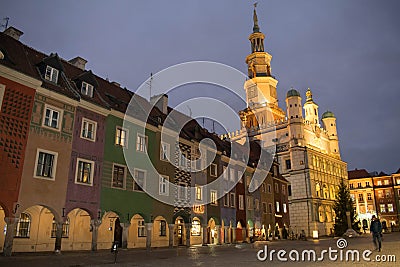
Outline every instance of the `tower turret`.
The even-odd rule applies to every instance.
[[[287,115],[288,119],[298,118],[302,118],[302,112],[301,97],[299,92],[293,88],[290,88],[292,89],[288,91],[286,95],[286,105]]]
[[[244,87],[246,91],[247,101],[248,106],[252,108],[254,113],[258,113],[262,110],[255,110],[256,107],[263,107],[270,110],[273,116],[272,120],[282,119],[286,116],[283,110],[278,107],[278,103],[276,87],[278,82],[271,74],[271,62],[272,56],[264,50],[264,43],[265,35],[260,30],[256,9],[256,5],[255,3],[253,13],[253,31],[248,38],[251,44],[251,53],[246,58],[246,63],[248,66],[248,76],[250,79],[245,82]]]
[[[305,120],[310,122],[310,124],[312,124],[319,125],[318,106],[313,100],[312,95],[310,88],[309,87],[306,93],[306,101],[303,107],[304,107],[305,113]]]
[[[340,159],[339,145],[338,134],[337,136],[336,118],[332,111],[327,111],[323,113],[322,118],[323,126],[324,128],[327,132],[329,140],[330,146],[330,151],[331,153],[337,155]]]
[[[293,88],[286,93],[286,111],[288,119],[288,131],[290,139],[290,144],[293,146],[300,145],[304,144],[303,139],[303,133],[304,129],[302,112],[301,97],[299,92]]]

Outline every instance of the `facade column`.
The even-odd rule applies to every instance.
[[[228,226],[223,227],[225,228],[224,233],[225,231],[224,237],[225,235],[225,242],[223,242],[228,244],[231,243],[231,236],[230,227]]]
[[[203,225],[202,228],[202,244],[203,246],[207,245],[208,235],[208,230],[207,232],[208,227],[207,225]]]
[[[232,237],[231,241],[234,245],[236,242],[236,227],[232,227],[231,230],[232,228]]]
[[[174,237],[174,230],[175,224],[168,224],[169,230],[169,248],[172,248],[173,247]]]
[[[56,221],[56,232],[55,247],[55,251],[56,253],[60,253],[61,252],[61,248],[62,238],[63,223],[61,222]]]
[[[98,229],[101,223],[101,220],[91,220],[91,225],[92,239],[91,250],[93,251],[97,251],[97,247],[98,233]]]
[[[123,227],[122,234],[122,248],[127,248],[128,242],[128,236],[129,228],[131,224],[129,223],[123,223],[122,226]]]
[[[4,242],[3,251],[4,256],[11,256],[12,253],[13,241],[15,233],[15,226],[18,221],[18,219],[14,217],[6,217],[4,219],[6,223],[6,234]]]
[[[215,228],[216,228],[217,236],[217,244],[221,244],[221,234],[220,230],[221,232],[221,227],[220,225],[216,225]]]
[[[191,224],[189,223],[187,223],[185,224],[186,228],[185,226],[186,234],[186,246],[189,247],[190,247],[190,236]]]
[[[151,245],[152,233],[153,223],[146,223],[146,249],[149,250],[151,249]]]

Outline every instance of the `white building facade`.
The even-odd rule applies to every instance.
[[[253,140],[259,140],[264,148],[276,148],[276,155],[280,164],[280,173],[291,183],[291,189],[289,193],[290,217],[290,227],[294,234],[299,233],[304,230],[308,236],[315,235],[317,230],[319,235],[333,235],[334,215],[333,207],[337,189],[342,178],[347,182],[347,163],[341,160],[336,124],[336,119],[333,113],[328,110],[319,117],[319,109],[309,88],[306,93],[306,99],[304,103],[299,92],[293,88],[287,92],[285,111],[278,104],[277,93],[276,89],[278,82],[271,73],[271,55],[264,51],[264,34],[260,32],[256,11],[254,10],[254,23],[253,32],[249,37],[252,49],[251,54],[246,57],[249,79],[244,83],[247,99],[247,108],[239,112],[242,124],[241,130],[223,136],[242,143],[247,135]]]

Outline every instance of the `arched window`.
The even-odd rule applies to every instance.
[[[16,225],[15,233],[15,237],[29,238],[30,229],[31,221],[30,215],[26,213],[21,213],[20,216],[18,223]]]
[[[317,182],[315,188],[316,192],[316,196],[319,197],[320,195],[320,190],[321,190],[319,182],[318,184]]]
[[[199,219],[197,218],[193,218],[192,223],[191,235],[194,236],[200,236],[201,234],[201,224]]]
[[[69,217],[68,217],[65,223],[62,224],[62,238],[68,238],[69,234],[69,228],[70,222]],[[54,238],[56,237],[57,228],[57,224],[54,217],[53,218],[52,229],[51,233],[51,237]]]

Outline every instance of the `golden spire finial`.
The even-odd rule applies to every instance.
[[[253,18],[254,25],[253,28],[253,33],[258,32],[259,32],[258,18],[256,13],[256,9],[258,2],[256,2],[252,5],[254,5]]]

